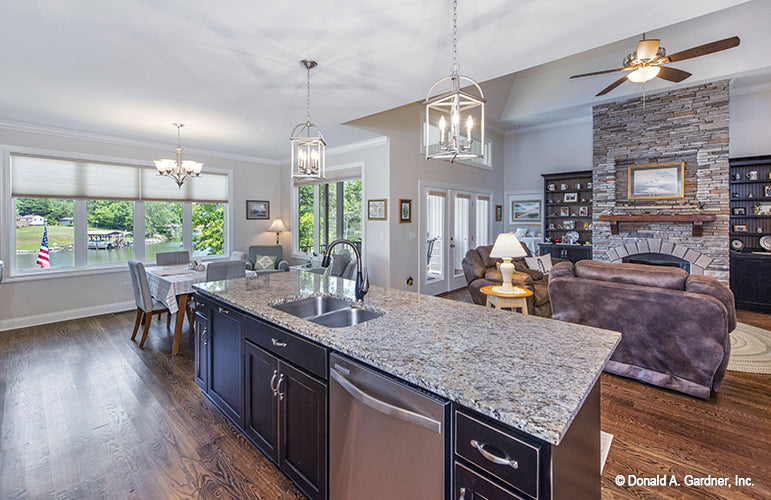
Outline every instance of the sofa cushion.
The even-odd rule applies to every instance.
[[[255,269],[275,269],[276,256],[261,255],[255,255]]]
[[[690,275],[686,281],[685,290],[692,293],[697,293],[711,296],[719,300],[725,306],[728,313],[728,332],[735,330],[737,320],[736,318],[734,297],[732,291],[726,286],[712,278],[707,276],[697,275]]]
[[[688,273],[682,269],[670,267],[623,263],[608,263],[586,260],[575,263],[575,275],[580,278],[654,287],[675,290],[684,290]]]
[[[502,282],[502,274],[500,270],[496,269],[488,269],[485,273],[484,278],[489,281],[493,281]]]
[[[496,264],[501,262],[501,259],[497,258],[491,258],[490,256],[493,246],[481,246],[476,248],[476,250],[481,258],[483,264],[485,268],[496,267]]]

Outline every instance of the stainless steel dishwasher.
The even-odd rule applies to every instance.
[[[391,377],[387,377],[365,366],[333,353],[330,357],[330,431],[329,435],[330,465],[329,470],[330,498],[334,500],[415,499],[428,500],[445,498],[445,491],[449,491],[446,478],[445,447],[447,443],[445,425],[448,421],[449,403],[429,394],[413,389]]]

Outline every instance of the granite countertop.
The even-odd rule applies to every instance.
[[[199,291],[374,367],[555,445],[559,443],[620,339],[620,333],[537,317],[388,288],[371,286],[365,300],[365,307],[386,311],[385,315],[351,327],[327,328],[275,309],[271,305],[312,295],[328,294],[354,298],[354,281],[300,271],[290,271],[232,280],[203,283],[195,286]]]

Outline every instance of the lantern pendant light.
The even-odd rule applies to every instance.
[[[325,179],[325,151],[326,145],[321,131],[311,122],[310,111],[310,70],[318,65],[313,60],[303,60],[299,63],[306,68],[306,121],[295,126],[290,137],[292,149],[291,154],[291,174],[293,179]]]
[[[485,126],[484,106],[486,101],[480,87],[473,79],[459,74],[459,67],[457,63],[457,0],[453,1],[452,55],[453,63],[450,75],[439,80],[431,87],[424,103],[425,107],[424,139],[426,159],[441,159],[450,161],[480,158],[484,155],[485,136],[484,132]],[[443,87],[450,89],[442,91]]]

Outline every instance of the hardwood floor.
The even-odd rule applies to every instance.
[[[602,499],[648,498],[771,499],[771,478],[768,471],[771,459],[771,376],[728,371],[720,392],[705,401],[605,373],[601,374],[601,425],[603,430],[615,435],[602,478]],[[651,478],[674,475],[680,486],[617,486],[615,482],[616,475]],[[771,315],[737,310],[738,321],[754,326],[771,330]],[[732,487],[683,485],[687,474],[696,478],[729,477]],[[442,295],[449,299],[472,302],[468,289],[464,288]],[[751,478],[753,486],[735,487],[735,476]]]
[[[173,336],[162,321],[153,321],[144,351],[130,340],[134,311],[0,333],[0,498],[232,498],[295,499],[303,498],[285,477],[206,399],[193,381],[193,346],[183,338],[178,357],[170,357]]]
[[[233,498],[292,499],[303,498],[287,479],[242,436],[201,393],[193,381],[193,346],[183,337],[178,357],[170,357],[173,337],[163,321],[153,321],[144,351],[130,341],[134,311],[0,333],[0,498]],[[602,498],[771,498],[771,484],[767,464],[771,463],[771,376],[728,372],[721,392],[707,402],[607,374],[602,375],[602,428],[615,435],[602,480]],[[685,475],[700,477],[750,477],[754,486],[736,487],[705,486],[685,487]],[[616,486],[616,475],[646,477],[674,474],[682,486]],[[740,312],[740,321],[769,329],[771,316]],[[447,296],[471,302],[467,289]]]

